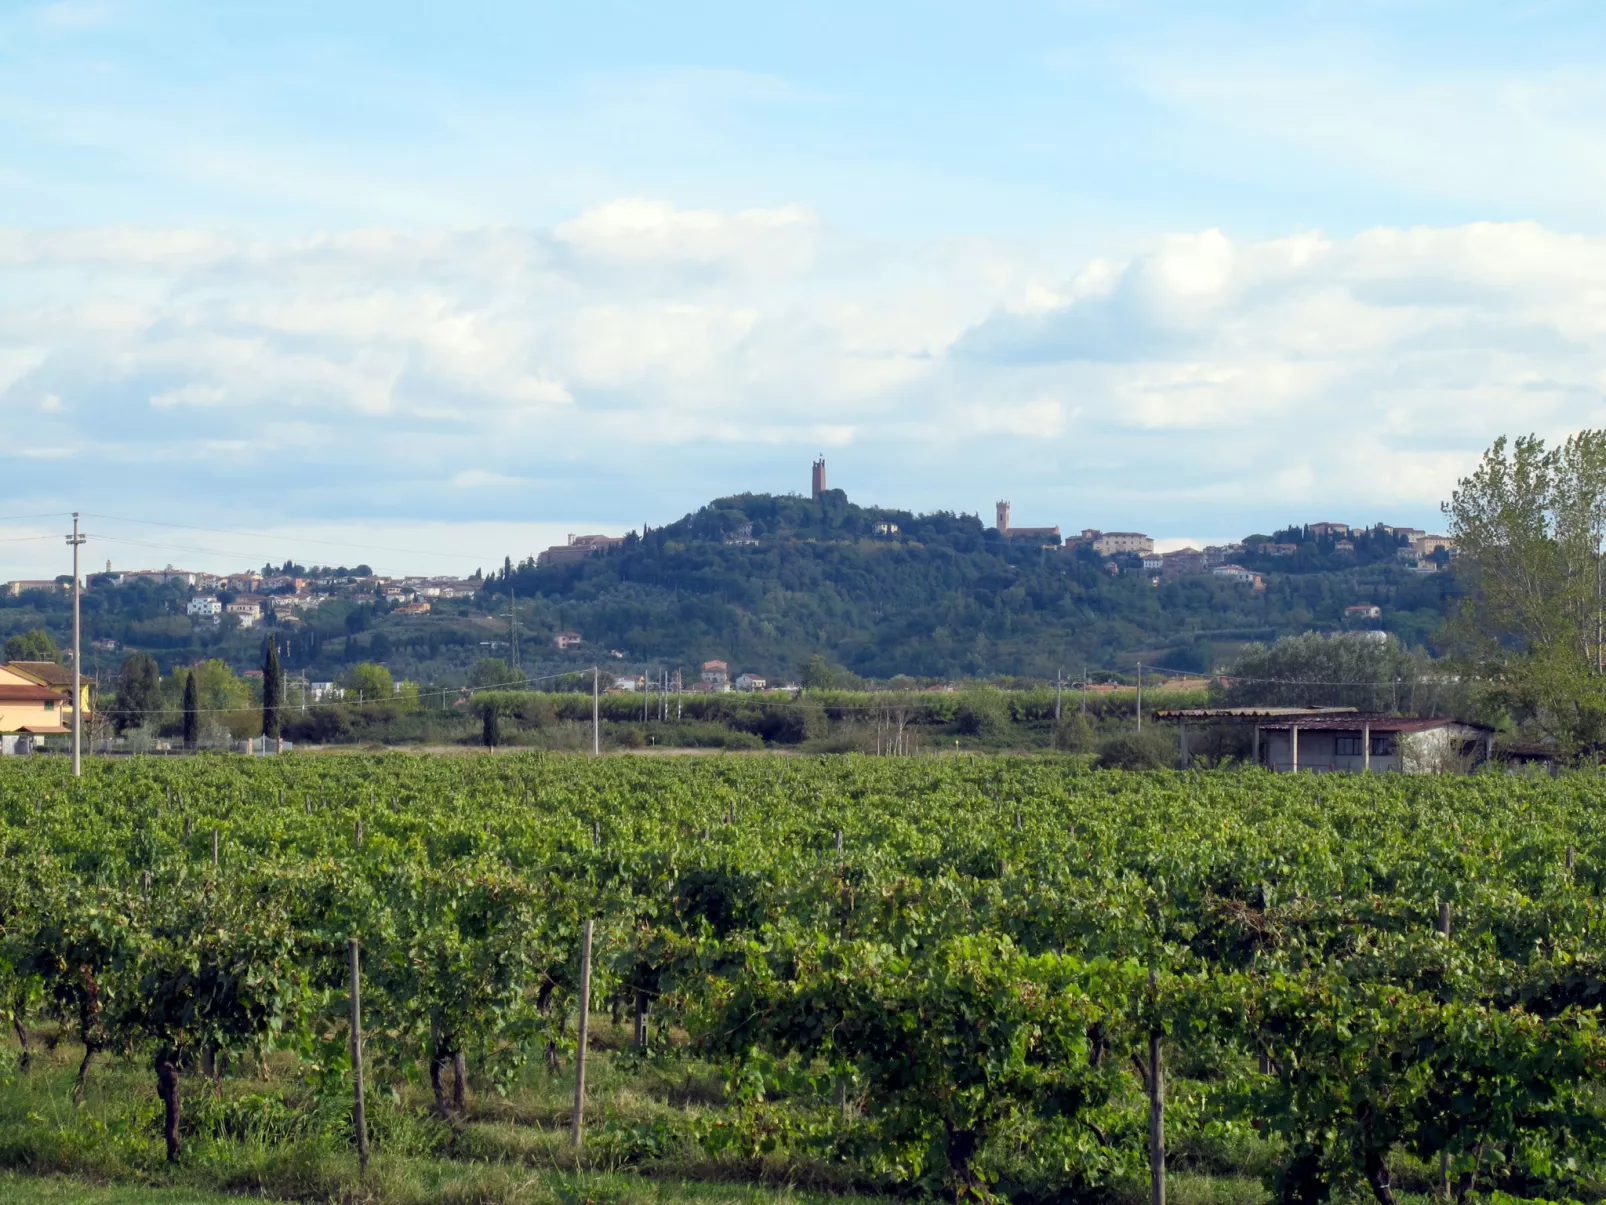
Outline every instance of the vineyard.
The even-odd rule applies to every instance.
[[[1605,786],[1596,776],[1428,778],[1093,772],[1066,761],[1023,759],[392,757],[90,762],[81,781],[47,760],[0,765],[0,1001],[12,1030],[0,1066],[8,1098],[38,1100],[49,1065],[83,1106],[0,1105],[0,1162],[13,1168],[159,1177],[254,1137],[349,1168],[316,1191],[362,1201],[392,1159],[427,1156],[468,1173],[488,1161],[894,1196],[1059,1201],[1178,1201],[1600,1200],[1606,1192]],[[594,1075],[575,1114],[583,1025]],[[352,965],[359,967],[361,1042],[353,1041]]]

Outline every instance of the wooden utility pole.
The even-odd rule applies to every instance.
[[[590,987],[594,921],[588,919],[584,923],[582,939],[577,1052],[576,1059],[575,1100],[571,1134],[572,1145],[578,1148],[583,1144],[583,1119],[587,1049],[589,1033]]]
[[[593,756],[600,754],[600,667],[594,667],[593,700]]]
[[[81,778],[82,720],[82,692],[81,671],[82,661],[79,550],[86,540],[79,530],[79,512],[73,512],[73,533],[66,540],[72,548],[72,582],[73,642],[72,709],[72,776]]]
[[[1061,721],[1061,706],[1063,683],[1063,669],[1056,669],[1056,689],[1054,715],[1056,725]]]
[[[1136,704],[1136,719],[1137,731],[1141,732],[1142,728],[1142,662],[1137,662]]]

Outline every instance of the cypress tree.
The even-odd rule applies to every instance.
[[[283,680],[280,666],[276,640],[270,637],[267,642],[263,670],[262,732],[265,738],[277,741],[281,734],[281,709],[283,702]]]
[[[500,741],[500,710],[495,702],[488,702],[482,705],[482,717],[483,721],[482,742],[487,749],[494,749]]]
[[[183,734],[185,747],[192,750],[197,746],[199,735],[199,711],[198,688],[196,675],[193,669],[186,676],[183,698]]]

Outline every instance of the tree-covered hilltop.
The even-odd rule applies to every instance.
[[[1420,576],[1385,560],[1335,571],[1267,575],[1265,591],[1203,573],[1164,578],[1157,586],[1135,558],[1124,559],[1114,574],[1091,549],[1045,547],[1038,541],[1011,541],[973,515],[939,512],[924,515],[851,503],[841,491],[827,491],[820,499],[750,494],[721,498],[665,527],[627,536],[621,546],[570,564],[539,565],[532,559],[486,582],[493,595],[515,591],[531,633],[574,629],[592,646],[620,649],[632,660],[692,666],[713,656],[764,674],[793,673],[812,654],[824,654],[863,677],[1036,675],[1128,664],[1138,652],[1171,669],[1211,669],[1223,644],[1343,626],[1346,606],[1367,602],[1384,608],[1383,626],[1413,644],[1425,643],[1442,622],[1453,585],[1451,574]]]
[[[667,526],[629,535],[615,548],[568,564],[538,565],[534,558],[491,574],[477,598],[434,599],[429,614],[406,614],[372,591],[332,597],[293,622],[265,617],[253,631],[194,621],[184,613],[192,590],[180,585],[94,583],[83,599],[85,639],[115,648],[86,649],[86,669],[109,679],[131,651],[150,651],[164,673],[197,660],[220,659],[239,671],[260,667],[263,635],[276,634],[287,671],[334,682],[358,662],[382,662],[401,680],[461,683],[478,657],[507,653],[514,593],[524,673],[533,676],[606,661],[618,668],[695,669],[713,657],[774,680],[793,680],[810,658],[820,657],[869,679],[1079,675],[1084,668],[1130,671],[1135,661],[1186,672],[1229,664],[1242,642],[1346,627],[1345,607],[1366,602],[1383,608],[1379,625],[1412,646],[1430,646],[1449,609],[1457,574],[1417,574],[1397,564],[1394,537],[1358,540],[1351,554],[1291,527],[1278,532],[1300,554],[1263,558],[1264,591],[1202,572],[1161,577],[1158,586],[1136,557],[1118,558],[1116,573],[1090,549],[1007,539],[973,515],[860,506],[835,489],[819,498],[749,494],[721,498]],[[70,636],[70,604],[62,591],[0,598],[0,639],[42,628],[60,644]],[[582,634],[582,646],[560,654],[551,637],[568,629]]]

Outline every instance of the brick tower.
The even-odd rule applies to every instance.
[[[995,503],[996,521],[996,526],[999,533],[1008,534],[1010,527],[1010,502],[1006,500],[1001,500]]]
[[[815,500],[819,499],[827,489],[826,462],[823,455],[819,459],[813,462],[811,483],[812,487],[812,496]]]

